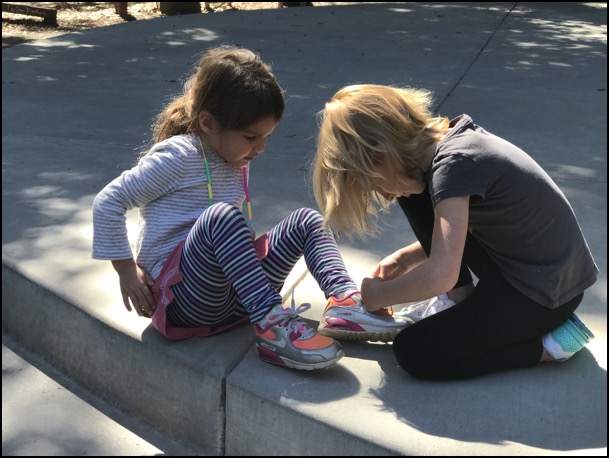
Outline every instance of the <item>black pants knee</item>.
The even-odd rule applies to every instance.
[[[563,324],[579,305],[583,297],[583,293],[555,309],[548,308],[530,299],[511,286],[501,274],[498,268],[474,237],[468,234],[458,282],[455,286],[462,286],[472,282],[470,270],[479,278],[474,291],[463,301],[451,308],[412,325],[398,334],[393,342],[393,351],[400,366],[411,375],[420,378],[445,379],[461,379],[501,370],[535,366],[539,361],[543,350],[541,336]],[[429,192],[397,200],[407,217],[419,241],[429,255],[431,247],[434,215]]]

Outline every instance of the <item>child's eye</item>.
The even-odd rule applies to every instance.
[[[257,138],[254,136],[247,136],[246,134],[245,138],[246,140],[251,141],[255,140]]]

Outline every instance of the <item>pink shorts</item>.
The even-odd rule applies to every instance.
[[[187,328],[173,326],[167,319],[166,310],[168,306],[175,298],[173,293],[170,287],[181,281],[183,277],[180,268],[180,263],[184,242],[180,242],[174,249],[166,261],[161,271],[152,288],[153,295],[156,303],[156,308],[152,317],[152,324],[157,330],[170,339],[179,340],[183,340],[192,337],[205,337],[213,335],[238,326],[248,322],[248,317],[244,317],[236,322],[224,325]],[[255,248],[259,259],[263,259],[268,254],[268,240],[267,233],[255,240]]]

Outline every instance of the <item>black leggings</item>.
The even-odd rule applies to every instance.
[[[459,279],[455,287],[473,282],[469,269],[479,278],[474,291],[463,301],[445,311],[429,317],[408,327],[397,335],[393,344],[393,350],[400,366],[412,376],[430,379],[462,379],[502,370],[535,366],[540,360],[543,349],[541,337],[564,323],[579,305],[583,297],[583,293],[554,309],[549,309],[530,299],[512,287],[503,277],[484,249],[468,233]],[[424,250],[430,253],[434,216],[429,192],[398,200]]]

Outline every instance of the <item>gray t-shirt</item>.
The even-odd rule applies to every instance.
[[[462,115],[451,122],[452,129],[440,143],[427,176],[434,206],[445,198],[470,195],[469,212],[470,232],[487,252],[507,281],[516,289],[533,300],[549,308],[554,308],[566,302],[593,284],[596,280],[598,270],[569,202],[547,173],[529,156],[519,148],[475,125],[469,116]]]

